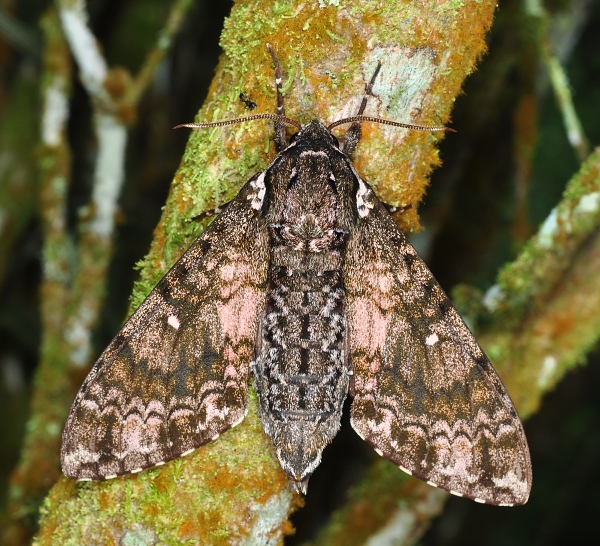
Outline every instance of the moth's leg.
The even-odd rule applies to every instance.
[[[403,206],[397,206],[389,205],[384,203],[383,205],[390,214],[401,213],[403,213],[412,208],[412,204],[410,204]]]
[[[285,117],[284,97],[282,91],[282,77],[279,62],[273,47],[269,44],[266,45],[272,57],[274,63],[277,98],[277,103],[276,114]],[[288,146],[285,126],[286,125],[278,121],[274,121],[275,133],[275,141],[276,151],[280,152]]]
[[[345,135],[343,149],[343,153],[350,157],[352,156],[362,135],[360,122],[353,122],[350,126]],[[372,93],[372,89],[376,78],[381,68],[381,61],[379,61],[377,66],[371,79],[365,88],[365,93],[358,111],[356,115],[363,115],[367,105],[368,98]]]

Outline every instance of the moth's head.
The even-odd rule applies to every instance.
[[[303,125],[298,132],[293,135],[290,140],[292,142],[298,142],[299,140],[303,140],[311,142],[320,141],[324,141],[338,148],[339,148],[339,141],[323,123],[315,119]]]

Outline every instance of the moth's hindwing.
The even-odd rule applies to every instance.
[[[247,405],[247,385],[259,318],[263,307],[268,261],[268,235],[258,215],[265,188],[256,186],[258,175],[249,181],[227,208],[192,245],[155,288],[102,354],[83,384],[72,407],[63,435],[61,458],[63,472],[72,479],[104,479],[158,465],[187,453],[214,438],[243,419]]]
[[[357,197],[358,220],[348,242],[345,269],[348,332],[353,373],[351,420],[355,430],[383,456],[410,474],[457,495],[492,504],[510,505],[526,503],[531,487],[531,466],[526,438],[517,413],[506,391],[487,358],[436,280],[371,190],[361,182]]]

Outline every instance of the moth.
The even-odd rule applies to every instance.
[[[403,124],[363,115],[381,64],[374,70],[357,115],[326,126],[316,119],[304,125],[285,117],[279,62],[269,45],[275,67],[278,113],[249,116],[242,120],[273,118],[277,155],[265,170],[253,176],[168,272],[99,357],[75,398],[64,430],[61,455],[63,473],[78,480],[103,480],[157,466],[188,454],[241,422],[247,413],[248,384],[252,375],[263,429],[271,439],[281,466],[295,491],[304,492],[324,450],[339,430],[344,400],[352,396],[351,423],[356,432],[381,455],[408,473],[459,496],[496,505],[524,504],[529,497],[532,475],[528,446],[520,419],[498,375],[436,280],[367,183],[359,176],[350,159],[361,137],[361,123],[367,120],[420,130],[446,129]],[[333,126],[350,123],[342,146],[331,132]],[[237,123],[239,119],[209,124],[185,124],[192,128]],[[288,143],[285,125],[298,129]]]

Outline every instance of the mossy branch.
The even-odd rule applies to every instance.
[[[497,285],[491,289],[483,300],[490,312],[485,318],[488,325],[479,338],[504,380],[521,415],[526,417],[538,409],[543,394],[553,387],[574,365],[584,362],[586,353],[597,343],[600,333],[600,277],[597,273],[600,264],[598,252],[600,241],[600,148],[596,148],[567,185],[560,202],[552,211],[537,233],[526,245],[517,259],[500,270]]]
[[[70,395],[66,361],[63,355],[62,342],[63,327],[69,304],[69,285],[72,273],[70,251],[72,247],[66,224],[66,203],[70,177],[70,149],[65,139],[72,71],[68,47],[61,32],[56,11],[50,10],[42,21],[47,46],[43,62],[44,73],[42,95],[41,147],[38,155],[40,176],[39,204],[45,240],[43,249],[44,273],[41,289],[41,321],[43,330],[39,364],[34,381],[28,428],[24,441],[18,466],[11,476],[6,524],[2,534],[3,543],[9,545],[28,544],[32,531],[32,522],[36,518],[39,504],[47,491],[60,475],[57,460],[61,430],[65,419],[65,403]]]
[[[255,1],[237,1],[223,31],[221,42],[224,51],[206,101],[199,115],[200,122],[227,119],[243,114],[239,93],[246,92],[258,105],[257,111],[272,112],[274,107],[272,66],[265,44],[273,44],[283,65],[288,115],[303,122],[313,118],[330,121],[354,114],[366,83],[379,59],[385,63],[367,113],[413,124],[437,124],[448,117],[454,98],[485,48],[484,38],[492,19],[496,3],[486,0],[466,6],[452,2],[438,3],[354,2],[347,7],[328,2],[304,3]],[[37,544],[75,542],[92,533],[98,542],[140,537],[168,544],[194,543],[227,544],[251,540],[257,544],[278,543],[291,529],[287,516],[302,500],[288,491],[286,479],[258,422],[255,395],[250,396],[250,412],[243,424],[185,458],[154,470],[108,482],[79,485],[63,479],[55,486],[47,500]],[[268,145],[271,128],[258,122],[224,129],[194,132],[172,185],[171,192],[149,254],[141,265],[141,279],[135,289],[133,307],[137,306],[202,229],[192,219],[201,212],[231,199],[250,175],[266,166],[274,151]],[[413,206],[400,220],[407,231],[419,229],[416,209],[426,187],[428,174],[437,163],[436,136],[365,124],[355,164],[386,203]]]

